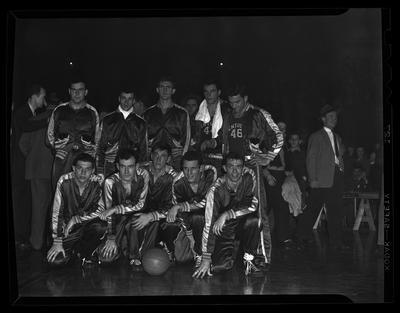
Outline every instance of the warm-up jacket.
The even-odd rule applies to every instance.
[[[148,192],[149,179],[149,175],[146,169],[138,167],[136,170],[136,179],[133,180],[131,184],[131,191],[130,195],[126,195],[119,173],[115,173],[106,179],[104,185],[104,196],[105,208],[108,210],[118,205],[122,205],[122,209],[118,210],[111,217],[108,221],[108,238],[111,239],[115,238],[116,232],[116,223],[117,215],[122,215],[139,212],[143,212]]]
[[[144,118],[147,123],[148,137],[149,149],[158,143],[167,144],[172,148],[183,148],[183,154],[188,150],[190,142],[191,134],[190,118],[188,112],[180,106],[176,104],[169,108],[164,115],[157,104],[148,108],[144,113]]]
[[[75,172],[71,172],[61,176],[58,181],[52,207],[52,236],[55,243],[61,243],[62,241],[64,229],[72,217],[76,216],[79,222],[87,221],[96,218],[100,213],[104,211],[104,203],[102,197],[102,184],[104,179],[103,175],[97,175],[93,174],[89,179],[88,183],[81,196],[75,178]]]
[[[97,171],[100,173],[104,173],[107,168],[114,167],[113,163],[106,164],[105,157],[106,152],[117,143],[118,145],[118,149],[125,148],[131,149],[137,152],[138,158],[137,162],[142,162],[147,160],[147,132],[145,120],[137,115],[133,112],[128,115],[126,119],[120,111],[117,110],[103,117],[100,126],[100,138],[97,155]],[[110,170],[109,168],[105,175],[108,176]]]
[[[226,180],[226,176],[220,177],[216,181],[211,187],[206,197],[205,218],[205,224],[203,229],[202,242],[202,256],[205,258],[211,258],[212,253],[214,252],[216,235],[213,232],[213,225],[220,215],[224,212],[228,212],[228,220],[233,219],[256,211],[258,207],[258,200],[255,189],[256,185],[256,180],[254,171],[244,166],[242,180],[240,182],[236,192],[230,189]]]

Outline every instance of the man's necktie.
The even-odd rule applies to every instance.
[[[339,167],[340,171],[344,171],[344,165],[342,160],[343,159],[339,157],[339,150],[337,142],[336,134],[332,132],[333,133],[335,149],[335,154],[339,162]]]

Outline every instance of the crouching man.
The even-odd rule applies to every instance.
[[[258,200],[256,196],[254,171],[244,166],[244,159],[240,154],[233,152],[229,152],[225,159],[224,169],[227,173],[222,177],[218,178],[211,188],[206,197],[205,220],[205,224],[202,236],[202,257],[200,266],[194,272],[193,277],[198,278],[202,278],[206,275],[212,276],[212,274],[228,270],[232,268],[235,260],[234,251],[234,243],[235,239],[239,239],[244,253],[243,259],[246,275],[251,273],[260,271],[252,261],[257,252],[258,240],[261,229],[261,220],[257,214]]]
[[[172,185],[172,207],[167,211],[165,223],[161,223],[160,236],[162,241],[166,244],[167,248],[173,255],[173,259],[179,262],[185,262],[191,260],[199,260],[196,265],[200,265],[201,243],[201,239],[204,222],[204,210],[206,201],[205,197],[210,188],[217,178],[217,171],[214,166],[202,164],[201,153],[190,151],[183,155],[182,163],[183,171],[178,174],[174,179]]]
[[[85,153],[81,153],[74,159],[72,167],[73,171],[61,176],[57,183],[52,210],[52,219],[53,243],[47,254],[47,261],[52,265],[66,265],[75,251],[82,259],[83,263],[88,259],[90,259],[93,252],[100,243],[103,236],[107,228],[107,223],[98,218],[99,214],[104,210],[104,204],[102,198],[102,184],[104,179],[103,175],[95,175],[95,161],[93,157]]]
[[[138,158],[133,150],[124,148],[119,150],[116,159],[116,164],[118,172],[113,174],[105,180],[104,186],[105,210],[99,217],[103,220],[107,220],[108,224],[107,237],[105,241],[98,249],[99,259],[100,263],[114,263],[123,253],[129,260],[129,264],[135,267],[141,265],[141,257],[146,250],[153,245],[157,231],[158,223],[152,223],[153,213],[144,213],[146,200],[148,192],[149,179],[149,175],[146,169],[139,167],[136,162]]]

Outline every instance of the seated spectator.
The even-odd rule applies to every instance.
[[[352,178],[348,185],[346,187],[346,191],[355,192],[360,193],[358,192],[363,192],[368,191],[369,186],[365,171],[363,167],[359,164],[355,164],[352,174]]]
[[[294,176],[299,186],[301,193],[301,198],[302,202],[301,209],[305,209],[306,195],[307,172],[306,167],[306,153],[301,148],[301,141],[299,133],[295,132],[292,132],[289,137],[289,147],[286,153],[286,173],[289,177],[290,174]]]
[[[355,159],[353,163],[353,168],[355,168],[357,166],[361,166],[366,173],[367,177],[369,174],[369,161],[366,157],[365,155],[365,151],[364,147],[360,146],[356,148],[356,155]]]
[[[380,175],[379,165],[377,161],[377,155],[376,151],[372,151],[369,156],[369,176],[367,177],[370,183],[370,186],[372,190],[380,190],[380,185],[381,173]]]
[[[345,178],[344,178],[346,182],[350,180],[351,180],[355,158],[354,151],[354,147],[350,145],[348,145],[345,151],[346,151],[344,155],[343,154],[344,170],[344,174]]]

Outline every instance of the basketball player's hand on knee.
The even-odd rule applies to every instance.
[[[173,205],[168,211],[166,220],[168,223],[172,223],[175,222],[177,214],[179,209],[179,205]]]
[[[207,275],[210,276],[212,276],[211,271],[211,259],[205,259],[203,258],[200,265],[195,271],[192,276],[192,277],[197,278],[202,278]]]
[[[50,262],[54,262],[54,261],[59,253],[62,253],[65,259],[66,256],[65,251],[63,248],[63,247],[62,243],[53,243],[52,247],[50,249],[47,254],[47,260]]]
[[[139,218],[137,218],[137,219],[132,222],[132,226],[137,230],[141,230],[142,229],[146,226],[153,220],[152,215],[151,213],[137,213],[133,215]]]
[[[107,239],[107,240],[104,246],[101,251],[102,255],[107,258],[109,258],[114,255],[117,251],[117,247],[116,243],[114,239]]]
[[[216,221],[213,226],[213,230],[214,234],[219,235],[223,234],[222,233],[222,230],[224,226],[228,216],[226,212],[225,212],[221,214],[221,215]]]
[[[73,216],[70,220],[66,228],[65,227],[64,236],[67,237],[71,231],[73,227],[79,223],[80,223],[80,220],[78,216]]]

